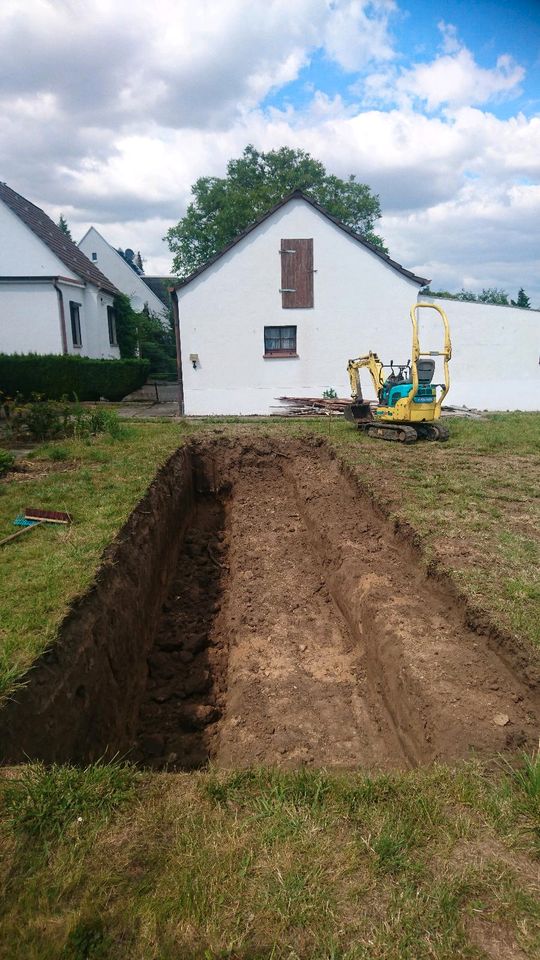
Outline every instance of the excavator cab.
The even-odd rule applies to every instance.
[[[413,328],[412,359],[405,364],[396,364],[398,372],[394,370],[394,361],[390,363],[390,375],[384,376],[385,366],[374,352],[348,362],[348,371],[351,383],[352,403],[345,411],[345,417],[373,437],[410,443],[420,439],[445,440],[449,437],[447,428],[439,422],[442,402],[449,389],[449,376],[448,363],[451,357],[451,346],[448,321],[445,313],[437,304],[417,303],[411,309],[410,314]],[[423,352],[420,347],[417,311],[421,308],[435,309],[443,322],[444,334],[443,350]],[[378,399],[378,404],[374,409],[363,398],[360,380],[360,370],[363,366],[369,369]],[[444,384],[432,384],[435,373],[435,359],[442,356],[444,364]]]

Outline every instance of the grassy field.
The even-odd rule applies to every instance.
[[[332,775],[318,770],[143,774],[128,766],[112,764],[81,769],[31,765],[0,774],[0,875],[4,893],[0,907],[0,960],[271,960],[452,960],[456,958],[534,958],[540,956],[540,759],[517,754],[510,765],[502,759],[367,778],[361,771]],[[537,643],[540,622],[539,539],[540,414],[511,414],[480,421],[452,420],[450,442],[403,447],[366,440],[339,421],[202,421],[187,424],[134,422],[124,437],[50,443],[34,451],[25,471],[0,481],[0,537],[11,533],[13,517],[29,504],[69,510],[77,521],[68,529],[40,528],[3,548],[0,593],[0,683],[4,693],[52,639],[70,601],[90,584],[101,554],[170,452],[192,434],[213,429],[247,435],[320,433],[351,464],[376,500],[419,533],[427,561],[447,568],[467,596],[501,626]]]
[[[0,869],[4,890],[0,912],[0,957],[4,960],[191,960],[453,960],[457,958],[534,958],[540,949],[540,907],[538,889],[540,766],[537,762],[518,777],[507,768],[488,772],[471,763],[454,770],[435,768],[397,776],[330,775],[322,771],[279,772],[274,770],[142,776],[130,768],[95,766],[87,769],[27,767],[0,787],[4,855]]]

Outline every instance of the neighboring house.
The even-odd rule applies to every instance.
[[[113,304],[117,288],[79,249],[42,210],[4,184],[0,182],[0,353],[41,353],[78,354],[98,358],[119,358]]]
[[[178,304],[185,414],[267,414],[279,408],[279,396],[319,397],[330,387],[344,398],[351,393],[346,370],[348,360],[374,350],[384,362],[406,362],[411,356],[410,308],[427,280],[407,270],[349,229],[300,191],[295,191],[237,237],[229,246],[175,287],[174,299]],[[538,313],[520,309],[445,301],[438,301],[449,316],[454,353],[450,368],[452,386],[447,402],[491,409],[540,409],[540,388],[537,335]],[[420,311],[424,349],[435,350],[442,346],[442,329],[427,320],[436,311]],[[365,396],[374,398],[369,376],[364,372]],[[437,368],[435,381],[442,379]]]
[[[163,320],[168,318],[168,307],[166,302],[149,281],[162,278],[147,278],[143,275],[139,275],[116,249],[110,245],[100,233],[92,226],[78,244],[80,250],[101,270],[110,277],[118,288],[130,298],[132,307],[136,312],[140,312],[144,309]]]

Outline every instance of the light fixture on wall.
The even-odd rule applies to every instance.
[[[190,362],[192,363],[193,369],[197,369],[197,366],[199,362],[199,358],[198,354],[194,353],[189,355]]]

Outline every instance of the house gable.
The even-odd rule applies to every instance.
[[[186,278],[175,285],[177,290],[181,289],[189,284],[224,256],[232,249],[243,241],[269,219],[289,204],[296,201],[302,201],[310,206],[361,246],[376,256],[389,267],[423,287],[430,282],[428,279],[417,276],[392,259],[375,245],[366,240],[331,214],[323,207],[300,190],[295,190],[250,225],[213,257]]]
[[[61,273],[65,274],[67,268],[70,276],[75,276],[114,296],[119,292],[109,279],[96,268],[79,249],[41,209],[13,190],[4,183],[0,183],[0,199],[37,239],[43,243],[62,265]]]
[[[74,280],[79,280],[78,276],[63,263],[12,211],[7,205],[0,200],[0,276],[7,277],[54,276],[62,275]]]
[[[167,309],[162,301],[145,281],[144,277],[136,273],[112,245],[92,225],[79,243],[79,248],[90,260],[95,252],[97,256],[96,265],[111,277],[118,288],[129,297],[135,310],[140,312],[147,303],[150,312],[162,317],[166,314]]]

